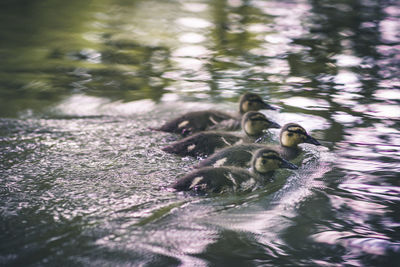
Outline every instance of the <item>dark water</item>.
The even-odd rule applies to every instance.
[[[2,0],[0,6],[0,266],[398,266],[400,259],[400,23],[400,8],[397,1],[342,0],[247,1],[243,0],[215,1],[41,0]],[[235,112],[239,95],[246,90],[258,93],[281,110],[264,112],[279,123],[298,122],[323,143],[324,147],[305,146],[302,167],[297,172],[281,171],[276,176],[284,182],[279,186],[259,189],[253,192],[212,196],[199,196],[176,194],[164,188],[189,171],[198,160],[165,154],[159,148],[175,139],[172,135],[148,131],[148,127],[158,125],[172,117],[191,110],[213,108]]]

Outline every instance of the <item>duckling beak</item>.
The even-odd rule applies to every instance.
[[[305,141],[303,142],[313,144],[319,146],[317,145],[321,145],[321,143],[314,138],[309,135],[307,135]]]
[[[298,166],[284,159],[282,159],[282,163],[280,167],[281,168],[291,169],[294,170],[298,169]]]
[[[271,110],[275,110],[278,109],[272,106],[267,103],[264,102],[264,109]]]
[[[270,124],[269,128],[277,128],[278,129],[282,127],[278,124],[279,123],[274,122],[270,122]]]

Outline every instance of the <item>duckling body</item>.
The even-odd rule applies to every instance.
[[[218,193],[228,191],[246,191],[254,188],[257,184],[261,184],[272,177],[275,169],[282,168],[297,169],[297,166],[283,159],[273,150],[262,148],[255,153],[252,159],[252,167],[250,171],[246,169],[235,167],[206,167],[193,171],[176,182],[172,187],[178,191],[189,191]]]
[[[216,129],[232,130],[236,130],[240,129],[241,116],[248,111],[257,111],[263,109],[274,109],[273,107],[266,103],[257,94],[247,93],[242,95],[239,102],[239,115],[233,115],[218,111],[212,110],[189,112],[166,123],[156,130],[175,133],[185,136],[209,129],[218,130]]]
[[[157,130],[167,132],[176,133],[185,136],[208,129],[213,126],[214,127],[223,121],[230,121],[234,122],[238,120],[235,116],[218,111],[214,110],[207,110],[201,111],[192,112],[185,114],[166,123]]]
[[[263,134],[263,131],[272,128],[279,128],[279,125],[269,120],[261,113],[253,111],[249,111],[243,116],[242,123],[242,128],[246,135],[245,137],[225,132],[214,132],[210,131],[197,133],[187,137],[163,148],[162,150],[169,153],[173,153],[182,156],[198,156],[202,157],[207,156],[213,153],[218,149],[245,142],[252,142]]]
[[[176,154],[182,156],[202,157],[213,154],[216,149],[222,148],[243,142],[242,137],[234,134],[217,132],[202,132],[189,136],[161,149],[164,151],[170,153]]]
[[[310,143],[316,145],[321,145],[318,141],[309,135],[307,133],[300,125],[294,123],[290,123],[283,126],[280,135],[280,145],[249,144],[244,144],[236,145],[222,149],[206,159],[200,162],[197,167],[215,166],[213,167],[222,166],[230,166],[249,167],[254,151],[261,148],[266,148],[278,152],[281,157],[287,160],[292,160],[299,156],[302,150],[297,144],[304,143]]]
[[[191,190],[199,192],[207,192],[218,193],[229,190],[230,187],[234,190],[245,190],[250,187],[254,187],[260,178],[259,177],[255,177],[247,170],[242,168],[234,167],[220,167],[216,168],[212,167],[206,167],[195,171],[187,175],[172,186],[172,187],[178,191],[187,191]]]
[[[197,168],[205,167],[210,166],[216,167],[227,166],[234,166],[244,168],[250,167],[250,162],[253,155],[254,151],[261,148],[265,148],[266,146],[262,144],[249,143],[247,144],[240,144],[225,148],[220,150],[213,154],[209,157],[201,161],[196,167]]]

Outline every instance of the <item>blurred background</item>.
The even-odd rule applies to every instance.
[[[397,266],[400,259],[400,22],[400,7],[398,1],[390,0],[179,0],[154,1],[150,0],[1,0],[0,5],[0,217],[0,265],[14,266],[221,266]],[[212,108],[236,113],[238,97],[246,90],[257,93],[280,110],[263,112],[282,125],[288,122],[299,123],[324,144],[323,148],[307,146],[302,168],[297,173],[281,172],[279,177],[288,177],[284,186],[274,189],[260,189],[248,194],[213,196],[198,196],[177,194],[164,189],[190,170],[197,160],[166,155],[159,149],[177,137],[148,130],[183,112]]]

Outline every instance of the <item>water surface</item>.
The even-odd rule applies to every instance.
[[[369,266],[397,266],[400,259],[400,152],[399,7],[397,1],[314,1],[310,0],[282,1],[142,1],[110,0],[88,1],[7,1],[0,2],[0,169],[1,188],[0,225],[0,265],[9,266]],[[276,184],[247,193],[201,196],[171,192],[167,187],[190,170],[199,160],[165,154],[160,148],[176,139],[174,135],[149,130],[173,117],[188,111],[212,108],[236,113],[238,97],[245,91],[256,92],[280,110],[263,112],[278,123],[297,122],[324,144],[323,148],[305,144],[301,167],[297,172],[278,171]],[[271,131],[276,140],[278,131]]]

